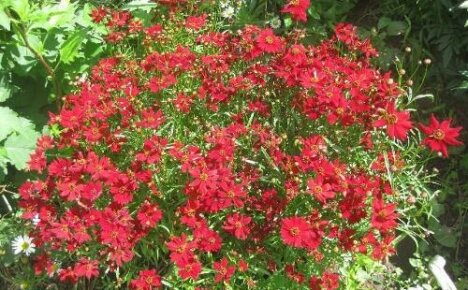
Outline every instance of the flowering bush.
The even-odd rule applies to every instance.
[[[408,110],[402,109],[403,93],[388,73],[383,73],[371,66],[371,58],[378,54],[369,41],[358,39],[354,26],[339,24],[332,38],[315,46],[300,44],[305,34],[298,30],[280,37],[272,30],[249,25],[236,33],[216,31],[207,14],[183,16],[180,9],[192,9],[194,3],[181,4],[177,1],[160,1],[167,5],[153,10],[153,22],[145,24],[129,12],[96,9],[92,19],[109,27],[108,41],[115,44],[119,53],[101,60],[73,94],[67,96],[59,113],[50,115],[51,136],[42,136],[28,166],[42,177],[22,184],[20,191],[24,219],[41,218],[30,234],[37,249],[34,259],[36,274],[54,277],[65,283],[151,289],[164,285],[178,289],[209,289],[223,283],[234,288],[305,287],[311,289],[337,289],[340,284],[340,264],[351,262],[355,255],[362,254],[380,260],[392,254],[399,204],[405,202],[396,192],[392,176],[405,168],[404,156],[408,135],[417,135]],[[425,144],[447,156],[447,145],[457,145],[458,128],[451,128],[450,121],[438,122],[434,117],[429,126],[420,125],[426,135]]]

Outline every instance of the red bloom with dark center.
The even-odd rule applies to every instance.
[[[264,52],[271,53],[277,53],[282,51],[284,47],[283,39],[275,35],[272,29],[265,29],[258,35],[257,40],[257,44],[260,49]]]
[[[312,194],[319,202],[324,203],[329,199],[331,199],[335,197],[335,193],[333,190],[331,185],[327,183],[324,183],[323,177],[320,175],[314,179],[312,179],[308,180],[308,189]]]
[[[140,209],[137,214],[137,218],[143,228],[150,228],[155,226],[159,221],[162,217],[162,212],[161,212],[156,204],[151,204],[150,202],[146,201],[141,205]]]
[[[382,232],[394,229],[397,224],[396,220],[397,218],[397,214],[395,210],[396,208],[396,204],[387,204],[381,199],[375,199],[373,202],[373,208],[371,224],[372,226]]]
[[[281,12],[291,14],[292,18],[297,21],[306,22],[307,20],[307,9],[309,8],[310,4],[310,0],[289,0],[287,4],[281,9]]]
[[[138,275],[138,277],[130,282],[130,287],[131,289],[140,290],[154,290],[152,289],[157,288],[161,287],[161,278],[156,272],[156,270],[152,269],[150,270],[141,270]]]
[[[236,269],[236,267],[229,264],[227,258],[223,258],[221,261],[215,262],[214,262],[213,266],[216,271],[215,282],[219,283],[220,282],[225,281],[229,281],[234,273]]]
[[[387,134],[391,137],[396,139],[403,140],[407,138],[407,132],[414,126],[410,120],[410,113],[407,111],[397,111],[394,105],[389,105],[386,110],[382,110],[381,116],[379,120],[375,121],[373,124],[374,127],[386,127]]]
[[[302,217],[290,217],[282,219],[281,224],[280,234],[282,239],[285,244],[290,246],[297,247],[302,247],[306,244],[304,242],[309,238],[311,231],[311,227],[309,223]]]
[[[98,267],[99,263],[97,260],[91,260],[88,258],[83,258],[75,265],[74,270],[76,277],[85,277],[90,280],[92,277],[96,277],[100,274],[99,273]]]
[[[434,151],[442,153],[444,157],[448,157],[448,153],[447,146],[460,146],[464,144],[457,139],[463,127],[451,127],[451,119],[444,120],[439,122],[434,115],[431,115],[429,125],[427,126],[420,124],[420,127],[426,136],[422,143]]]
[[[245,240],[249,234],[250,233],[250,229],[249,225],[251,221],[251,217],[235,213],[236,214],[228,215],[223,225],[223,229],[228,232],[235,236],[237,238],[241,240]]]
[[[183,234],[178,237],[176,236],[172,237],[170,241],[165,244],[171,253],[170,257],[173,262],[180,267],[180,266],[185,264],[193,260],[195,256],[193,252],[195,248],[195,243],[192,241],[187,241],[187,235]]]
[[[185,280],[191,278],[195,280],[198,278],[201,272],[202,267],[201,263],[197,260],[193,259],[178,265],[178,272],[181,278]]]

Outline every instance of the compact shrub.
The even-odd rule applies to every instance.
[[[38,216],[40,221],[31,227],[30,234],[37,249],[34,258],[36,274],[65,283],[115,288],[152,289],[164,285],[178,289],[211,289],[228,285],[234,289],[255,288],[305,287],[311,289],[336,289],[340,287],[340,265],[352,262],[355,255],[367,255],[379,261],[392,254],[398,215],[396,207],[407,202],[396,191],[392,177],[406,166],[403,156],[409,139],[416,139],[419,132],[410,119],[409,111],[401,108],[405,94],[392,79],[389,72],[384,73],[373,67],[370,60],[378,54],[368,40],[358,39],[354,26],[339,23],[332,38],[314,46],[300,44],[305,35],[300,29],[280,37],[268,28],[248,26],[236,32],[218,31],[208,15],[194,10],[197,4],[164,1],[165,5],[153,10],[151,22],[144,23],[127,11],[110,11],[101,7],[93,11],[93,19],[109,28],[107,40],[115,45],[115,55],[101,60],[92,70],[88,78],[78,84],[75,92],[65,97],[61,111],[50,115],[51,135],[41,137],[29,163],[30,170],[37,172],[39,179],[24,183],[20,189],[23,217],[28,220]],[[460,145],[456,138],[461,128],[452,128],[449,120],[440,123],[434,118],[430,125],[421,127],[426,135],[423,143],[447,156],[447,145]]]

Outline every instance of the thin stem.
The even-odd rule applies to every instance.
[[[34,55],[45,69],[47,73],[51,79],[56,95],[56,103],[59,110],[61,106],[62,90],[60,84],[56,77],[55,71],[43,56],[42,54],[32,47],[28,40],[27,33],[23,26],[19,25],[14,21],[12,21],[12,24],[15,29],[17,33],[21,38],[25,47],[29,49]],[[10,12],[6,9],[5,11],[8,17],[13,19]]]

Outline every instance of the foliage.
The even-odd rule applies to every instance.
[[[2,67],[2,71],[0,75],[0,100],[5,106],[1,107],[0,158],[0,166],[4,175],[8,173],[8,164],[14,165],[17,170],[25,169],[27,157],[34,147],[41,128],[46,122],[45,111],[53,109],[49,103],[54,100],[59,107],[64,92],[70,91],[67,83],[73,81],[77,75],[86,71],[97,58],[102,51],[102,40],[99,36],[99,30],[95,29],[90,33],[93,24],[88,15],[91,9],[89,5],[82,7],[67,1],[46,1],[32,2],[25,0],[7,0],[0,3],[0,60]]]

